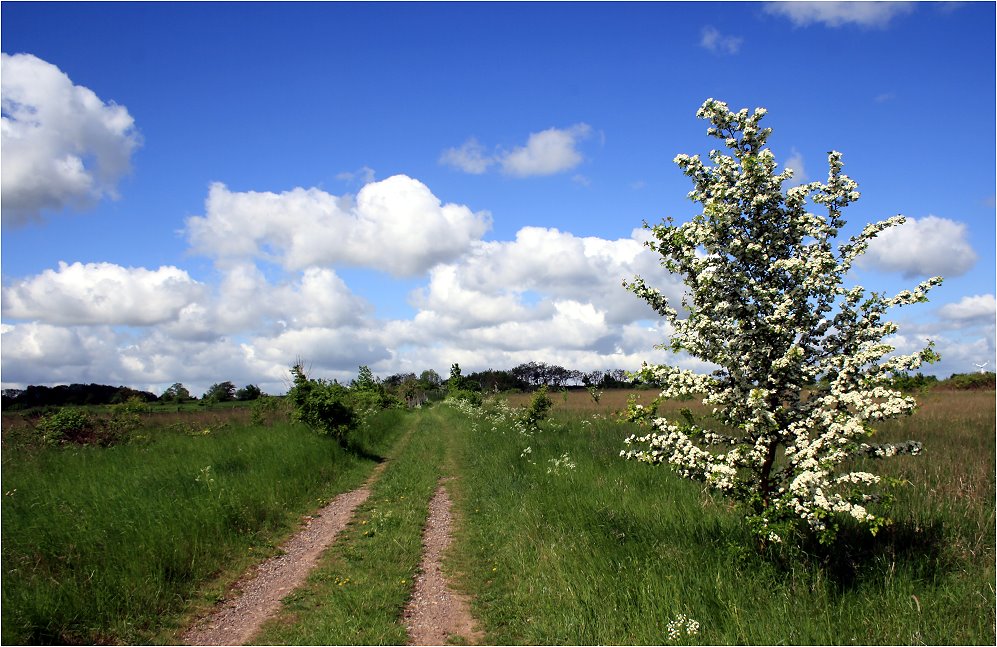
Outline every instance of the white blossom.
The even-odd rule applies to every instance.
[[[844,515],[875,528],[879,520],[864,506],[878,497],[863,490],[881,485],[878,475],[850,469],[857,459],[919,454],[921,443],[867,445],[875,423],[914,412],[916,401],[891,387],[889,377],[937,358],[931,346],[909,355],[896,355],[887,340],[898,328],[885,318],[889,309],[926,301],[928,291],[942,281],[936,277],[891,297],[843,285],[853,263],[877,234],[904,221],[901,215],[868,225],[844,243],[835,244],[843,225],[842,210],[860,197],[856,183],[843,173],[842,154],[829,152],[827,180],[781,190],[790,173],[776,174],[777,162],[765,143],[772,129],[759,127],[765,110],[731,112],[725,103],[709,98],[696,114],[712,123],[707,133],[723,142],[731,154],[710,150],[708,167],[697,155],[677,155],[674,161],[695,185],[688,196],[702,205],[704,212],[679,225],[670,220],[652,228],[650,247],[661,254],[664,268],[684,276],[688,289],[679,308],[637,276],[626,286],[667,319],[674,332],[666,347],[695,356],[718,367],[710,376],[667,366],[642,366],[640,377],[661,387],[660,399],[698,397],[726,431],[703,427],[693,419],[674,420],[656,415],[656,407],[631,404],[629,418],[650,426],[647,434],[628,438],[620,456],[653,464],[667,463],[683,477],[696,479],[745,503],[763,538],[781,537],[772,524],[799,522],[819,533],[834,533],[833,516]]]

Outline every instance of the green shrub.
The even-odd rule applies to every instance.
[[[374,389],[359,389],[353,388],[348,390],[348,398],[355,410],[364,415],[385,409],[400,408],[404,407],[405,403],[399,398],[389,393],[382,387]]]
[[[904,372],[900,372],[895,374],[889,381],[889,386],[891,386],[905,392],[914,392],[923,391],[939,382],[935,376],[926,376],[919,372],[913,376]]]
[[[534,395],[529,406],[524,412],[521,419],[524,424],[529,428],[536,428],[547,416],[554,403],[547,394],[547,386],[545,385],[538,390]]]
[[[287,395],[294,407],[293,417],[307,425],[314,430],[331,437],[344,447],[348,446],[348,434],[358,425],[358,419],[350,401],[348,389],[338,383],[320,379],[308,379],[300,363],[291,368],[294,385]]]
[[[146,410],[145,404],[136,399],[130,399],[124,403],[112,406],[110,415],[103,417],[95,416],[83,408],[67,407],[40,417],[35,424],[35,430],[44,445],[62,445],[67,444],[108,446],[120,443],[128,439],[131,432],[138,428],[141,423],[139,412]]]
[[[464,389],[451,389],[448,393],[448,399],[460,400],[476,407],[482,405],[482,396],[480,392]]]
[[[993,390],[997,384],[997,375],[993,372],[985,372],[981,373],[969,373],[953,374],[947,379],[938,384],[940,387],[945,388],[963,390],[982,390],[986,389]]]
[[[265,394],[261,394],[253,403],[251,409],[251,419],[253,424],[271,426],[277,421],[282,421],[290,419],[288,403],[286,399]]]
[[[41,417],[35,424],[35,429],[40,433],[42,441],[46,444],[55,445],[69,442],[89,445],[88,440],[94,437],[98,425],[94,417],[83,409],[67,407]]]

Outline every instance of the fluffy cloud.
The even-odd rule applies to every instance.
[[[34,322],[24,324],[11,325],[5,324],[1,326],[4,363],[4,381],[29,381],[32,375],[26,368],[30,368],[44,374],[42,382],[47,383],[53,379],[52,371],[72,370],[90,366],[95,349],[101,349],[107,346],[107,336],[82,336],[73,328]]]
[[[676,277],[665,275],[658,265],[658,256],[642,245],[647,232],[636,229],[631,238],[608,240],[595,237],[577,237],[570,233],[548,228],[525,227],[518,231],[515,240],[479,243],[462,262],[458,274],[462,286],[477,293],[494,294],[508,293],[511,285],[520,294],[530,291],[554,299],[596,303],[606,312],[607,320],[615,324],[653,316],[645,303],[622,288],[622,281],[639,274],[651,280],[657,276],[663,283],[659,287],[675,299],[681,294],[681,283]]]
[[[272,284],[253,262],[243,262],[224,267],[215,293],[182,308],[175,319],[164,326],[163,330],[177,339],[207,341],[235,334],[268,332],[273,335],[285,330],[319,326],[339,327],[365,325],[367,316],[374,310],[369,302],[353,293],[333,270],[326,268],[307,268],[293,279]]]
[[[952,277],[964,274],[975,264],[977,257],[966,237],[967,233],[965,224],[948,219],[930,215],[920,219],[910,218],[903,224],[883,231],[870,243],[867,253],[857,260],[857,266],[892,272],[901,272],[905,278],[935,276]]]
[[[398,276],[416,275],[462,254],[472,241],[479,239],[490,228],[490,216],[485,212],[474,213],[464,205],[444,204],[422,183],[403,174],[365,185],[354,199],[349,196],[337,197],[320,190],[299,188],[279,194],[267,192],[231,192],[222,184],[212,184],[206,204],[206,216],[187,219],[187,231],[193,251],[226,263],[251,259],[263,259],[280,263],[285,269],[298,270],[314,266],[347,265],[379,269]]]
[[[392,320],[376,319],[372,305],[354,292],[332,268],[313,264],[283,270],[258,264],[261,257],[284,262],[298,251],[294,230],[281,239],[274,215],[295,206],[293,198],[314,198],[323,205],[332,197],[322,193],[232,194],[220,186],[222,206],[209,209],[204,223],[221,214],[242,214],[246,238],[218,236],[217,278],[208,285],[196,282],[177,268],[133,269],[106,264],[68,265],[4,287],[4,317],[36,320],[3,326],[4,385],[91,381],[127,384],[158,392],[177,380],[198,394],[220,380],[257,384],[273,394],[288,388],[288,365],[301,357],[315,376],[349,380],[361,363],[381,375],[432,368],[442,373],[455,360],[467,371],[511,367],[526,361],[543,361],[582,370],[617,368],[635,369],[643,360],[672,363],[698,370],[710,370],[703,362],[652,348],[668,339],[668,325],[642,301],[622,288],[621,282],[639,273],[677,304],[684,289],[680,280],[661,269],[658,256],[643,245],[649,234],[643,229],[616,240],[578,236],[555,229],[525,226],[511,241],[467,241],[464,251],[429,268],[424,285],[409,294],[415,316]],[[930,334],[952,366],[989,348],[981,330],[992,330],[993,295],[982,295],[940,308],[936,330],[906,331],[910,345]],[[336,217],[361,218],[356,214],[378,212],[358,198],[334,203]],[[303,208],[290,214],[287,222],[316,227],[307,199]],[[247,198],[249,207],[224,203]],[[260,195],[273,203],[257,204]],[[351,239],[346,228],[339,235]],[[929,228],[928,238],[939,236]]]
[[[956,325],[993,324],[997,315],[997,302],[993,294],[965,296],[959,302],[948,304],[939,308],[939,316],[943,319]]]
[[[140,143],[132,118],[124,106],[104,102],[88,88],[76,85],[55,66],[29,54],[0,55],[0,95],[2,99],[2,131],[3,172],[0,181],[4,225],[19,225],[41,217],[42,211],[58,211],[68,207],[78,209],[87,208],[103,197],[115,197],[116,183],[129,171],[131,154]]]
[[[622,288],[622,281],[640,273],[675,300],[682,294],[682,283],[659,268],[656,255],[642,245],[646,232],[636,229],[631,238],[614,240],[577,236],[554,229],[525,227],[510,241],[482,242],[458,262],[434,268],[427,286],[412,293],[411,303],[420,310],[410,322],[396,322],[389,334],[398,344],[406,346],[406,357],[445,357],[447,352],[468,368],[505,368],[530,360],[554,362],[586,370],[617,367],[637,368],[636,353],[651,354],[653,346],[665,338],[634,335],[631,329],[639,319],[659,319],[644,302]]]
[[[578,148],[579,143],[591,135],[592,128],[583,122],[564,129],[553,128],[530,134],[526,144],[509,151],[501,151],[491,154],[475,138],[470,138],[461,147],[446,149],[440,157],[440,163],[448,165],[470,174],[483,174],[494,165],[498,165],[503,173],[515,177],[527,177],[552,175],[573,169],[581,163],[584,158]]]
[[[684,355],[676,356],[667,351],[652,348],[667,339],[667,326],[661,322],[636,324],[614,327],[610,336],[598,338],[591,344],[587,342],[570,346],[559,345],[553,335],[557,333],[554,322],[545,322],[540,325],[548,335],[534,339],[536,345],[503,343],[499,345],[480,343],[476,344],[464,337],[451,337],[409,348],[382,365],[372,365],[373,369],[382,373],[407,371],[418,372],[427,368],[434,368],[443,374],[453,362],[458,362],[465,372],[489,369],[507,369],[526,362],[541,361],[583,371],[620,368],[635,371],[643,361],[674,364],[687,368],[707,372],[712,369],[702,362]],[[473,331],[479,337],[488,330]],[[534,329],[530,328],[528,332],[533,335]]]
[[[518,290],[508,289],[500,286],[486,292],[467,287],[460,278],[465,268],[455,264],[439,265],[432,270],[428,286],[415,292],[412,297],[411,303],[425,312],[431,312],[441,315],[452,315],[454,325],[465,327],[476,327],[495,324],[505,321],[519,321],[533,318],[519,298]]]
[[[830,27],[838,27],[848,24],[854,24],[864,27],[886,27],[894,17],[914,11],[914,3],[908,2],[850,1],[792,2],[767,2],[765,8],[766,12],[788,18],[797,26],[805,26],[815,23],[821,23]]]
[[[487,154],[483,146],[474,138],[469,138],[460,148],[450,148],[444,151],[440,158],[440,163],[454,167],[466,173],[478,175],[486,172],[496,161],[491,155]]]
[[[503,156],[501,162],[503,172],[516,177],[524,177],[540,175],[551,175],[574,168],[584,159],[576,147],[579,141],[588,137],[592,130],[587,124],[581,123],[564,130],[552,128],[536,133],[531,133],[525,146],[519,147]]]
[[[60,262],[58,271],[47,270],[38,275],[4,287],[2,293],[4,316],[15,319],[31,319],[50,324],[109,324],[146,326],[177,319],[181,310],[205,294],[205,287],[191,278],[185,271],[170,265],[151,270],[143,268],[126,268],[111,263],[71,264]]]
[[[249,346],[254,349],[254,357],[278,366],[284,372],[296,358],[301,358],[316,369],[315,374],[338,374],[355,375],[359,365],[373,365],[380,361],[391,358],[392,354],[385,342],[383,332],[376,328],[333,328],[315,327],[287,331],[276,336],[254,338]]]
[[[476,348],[484,347],[509,351],[521,350],[527,348],[543,352],[566,350],[598,350],[599,342],[611,336],[612,331],[607,324],[605,312],[593,304],[567,300],[554,300],[550,317],[529,322],[505,321],[489,327],[470,330],[465,336],[470,343],[467,347]]]
[[[577,369],[637,368],[642,360],[673,363],[697,370],[710,370],[701,362],[652,348],[668,339],[668,325],[642,301],[622,288],[621,283],[638,273],[677,304],[685,286],[659,266],[659,256],[643,244],[650,234],[641,228],[618,240],[578,236],[555,229],[524,226],[512,240],[481,241],[488,218],[461,206],[444,205],[422,184],[402,175],[365,186],[354,199],[301,188],[284,193],[233,193],[222,185],[211,187],[205,215],[187,221],[192,249],[215,259],[216,278],[202,284],[172,266],[149,270],[102,264],[70,264],[3,287],[4,316],[15,321],[2,327],[4,385],[91,381],[127,384],[158,392],[177,380],[198,394],[219,380],[256,384],[274,394],[287,389],[288,365],[301,357],[313,375],[348,380],[363,363],[381,375],[432,368],[442,373],[455,361],[467,371],[511,367],[526,361],[543,361]],[[415,315],[392,320],[378,319],[371,303],[354,292],[330,264],[364,265],[425,279],[409,296]],[[952,245],[966,244],[963,225],[929,216],[897,229],[902,237],[870,253],[876,263],[889,265],[891,249],[922,250],[922,262],[894,267],[900,271],[939,271],[939,263],[951,261]],[[940,309],[938,330],[948,333],[948,339],[926,330],[956,359],[980,352],[981,329],[992,329],[993,295],[968,298]],[[419,227],[433,233],[429,238],[411,242]],[[910,344],[924,336],[912,334]]]
[[[704,48],[714,53],[723,54],[737,54],[743,42],[743,38],[735,37],[721,34],[717,29],[711,26],[702,28],[700,45]]]
[[[167,334],[160,328],[127,331],[105,326],[58,326],[32,322],[22,324],[0,325],[3,349],[3,385],[88,383],[121,384],[160,393],[173,382],[181,381],[196,395],[205,392],[210,385],[226,379],[240,384],[256,383],[267,393],[285,392],[289,384],[288,363],[296,357],[273,359],[259,354],[261,350],[246,342],[227,337],[210,340],[179,340]]]

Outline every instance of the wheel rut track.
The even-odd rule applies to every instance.
[[[306,526],[281,546],[279,555],[262,562],[234,585],[235,594],[218,605],[213,612],[195,622],[180,636],[184,645],[243,645],[252,640],[266,622],[278,614],[283,598],[302,585],[324,552],[348,524],[357,508],[369,498],[372,486],[387,464],[383,463],[376,467],[362,487],[341,494],[306,520]],[[451,500],[444,484],[452,478],[443,478],[429,503],[429,513],[423,533],[423,551],[419,574],[415,579],[413,593],[402,615],[411,645],[443,645],[456,636],[468,644],[479,644],[483,637],[470,612],[467,598],[450,587],[442,569],[442,558],[451,541],[453,519]]]
[[[251,640],[265,622],[279,611],[282,599],[303,584],[324,550],[330,546],[352,517],[354,510],[369,497],[371,485],[380,475],[387,463],[380,463],[362,487],[340,494],[306,521],[306,526],[280,547],[281,554],[264,561],[236,584],[237,594],[223,603],[211,614],[197,622],[181,636],[183,643],[189,645],[242,645]]]
[[[403,614],[403,619],[409,634],[409,645],[442,645],[447,643],[451,637],[458,636],[471,645],[479,643],[483,636],[476,628],[474,619],[470,612],[467,598],[451,589],[442,570],[442,558],[451,541],[452,525],[451,500],[443,483],[451,479],[442,479],[429,505],[429,514],[423,534],[423,552],[420,572],[415,581],[413,594]]]

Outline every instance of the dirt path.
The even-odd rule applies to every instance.
[[[222,604],[214,613],[198,622],[183,634],[182,641],[189,645],[242,645],[249,641],[267,619],[273,616],[279,609],[283,598],[303,583],[323,552],[347,524],[355,508],[366,500],[370,494],[370,486],[383,470],[385,463],[376,466],[364,486],[338,496],[307,521],[305,527],[280,547],[281,554],[266,561],[235,585],[238,594]]]
[[[450,589],[441,570],[441,558],[451,539],[451,501],[445,488],[441,483],[429,504],[429,515],[423,536],[423,556],[419,574],[415,582],[413,595],[403,615],[410,638],[410,645],[445,645],[451,636],[459,636],[469,644],[479,643],[483,636],[475,627],[466,598]]]

